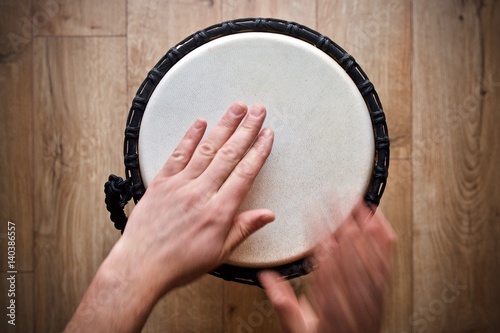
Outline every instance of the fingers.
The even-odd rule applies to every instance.
[[[385,291],[385,286],[376,285],[373,279],[373,275],[378,273],[378,270],[373,270],[372,262],[367,262],[362,259],[363,254],[371,254],[370,259],[377,262],[379,258],[374,252],[369,252],[370,246],[363,242],[361,237],[355,240],[347,240],[342,248],[342,260],[340,264],[346,277],[347,287],[347,292],[351,297],[351,311],[358,314],[364,318],[363,323],[358,323],[358,327],[365,328],[363,331],[367,331],[367,328],[376,328],[380,322],[380,313],[383,306],[383,294]]]
[[[203,177],[211,178],[207,181],[211,186],[213,190],[218,190],[232,172],[256,139],[266,115],[266,109],[261,105],[253,105],[243,123],[221,148],[217,152],[212,162],[205,171]],[[264,137],[269,133],[269,129],[262,133]],[[262,140],[257,142],[262,146]]]
[[[322,324],[331,330],[334,328],[339,332],[350,332],[356,325],[356,320],[350,312],[350,306],[351,298],[348,292],[348,277],[342,267],[343,257],[345,254],[337,244],[328,254],[328,257],[323,257],[320,263],[318,260],[319,268],[313,274],[314,287],[312,290],[314,296],[312,300],[319,311],[318,315]]]
[[[380,244],[382,250],[385,255],[390,256],[394,245],[397,241],[397,237],[395,232],[392,227],[383,213],[381,209],[377,209],[373,217],[366,227],[368,232],[370,232],[377,243]]]
[[[356,260],[362,268],[363,270],[362,278],[364,279],[363,289],[365,290],[365,298],[369,303],[366,308],[372,312],[377,312],[377,308],[381,308],[383,306],[384,298],[384,293],[388,290],[390,275],[389,258],[383,255],[379,248],[372,241],[359,239],[353,243],[353,247],[356,254]]]
[[[395,233],[380,209],[378,209],[374,216],[367,224],[364,233],[362,248],[357,250],[360,256],[364,261],[366,266],[371,268],[372,275],[372,279],[376,285],[387,287],[390,278],[392,265],[392,251],[397,238]]]
[[[373,214],[373,210],[374,208],[367,206],[366,201],[365,203],[364,199],[360,198],[356,204],[351,212],[351,216],[355,219],[360,229],[363,229],[366,223],[372,218]]]
[[[375,215],[372,210],[363,203],[359,203],[337,231],[333,235],[330,241],[343,248],[351,248],[355,243],[356,251],[356,255],[360,257],[368,271],[374,283],[380,285],[380,281],[387,279],[390,274],[392,249],[396,240],[396,236],[394,231],[380,209],[376,210]],[[328,256],[324,252],[323,257]],[[376,276],[380,274],[383,276]]]
[[[356,331],[369,332],[376,331],[380,327],[385,295],[388,288],[390,276],[390,263],[392,246],[396,238],[394,232],[380,210],[373,214],[372,210],[364,205],[358,204],[342,226],[332,236],[318,246],[315,255],[319,268],[314,274],[315,287],[314,291],[316,308],[323,310],[319,313],[320,321],[341,331]]]
[[[334,233],[333,235],[339,243],[344,238],[344,234],[349,232],[351,237],[355,237],[359,236],[364,228],[366,222],[370,217],[371,211],[366,205],[362,198],[360,199],[349,214],[344,221]]]
[[[271,151],[274,138],[274,134],[271,130],[266,128],[261,131],[250,150],[246,154],[242,160],[236,165],[233,171],[227,178],[222,186],[219,190],[219,194],[227,198],[231,206],[238,207],[246,196],[256,177],[260,171]]]
[[[241,121],[245,116],[247,112],[247,108],[245,104],[241,102],[237,102],[231,105],[216,126],[196,149],[191,159],[185,169],[186,175],[191,178],[195,178],[202,174],[213,159],[220,148],[222,147],[235,131],[238,127]]]
[[[279,281],[280,275],[270,271],[266,271],[259,274],[259,279],[264,288],[266,293],[274,308],[281,325],[283,333],[299,333],[307,332],[306,322],[299,304],[292,288],[287,281]]]
[[[194,124],[190,127],[172,154],[169,158],[160,172],[164,176],[169,177],[183,170],[190,160],[197,146],[202,138],[207,126],[206,120],[202,119],[197,119]]]
[[[253,233],[267,224],[274,221],[275,217],[274,213],[267,209],[257,209],[240,213],[235,219],[226,239],[225,246],[226,250],[223,253],[232,253],[234,249]]]
[[[335,239],[335,241],[341,246],[344,242],[344,241],[350,238],[355,239],[361,235],[361,229],[359,224],[354,215],[352,213],[346,217],[346,218],[339,227],[332,235],[331,237]]]

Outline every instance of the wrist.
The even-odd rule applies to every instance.
[[[150,313],[161,296],[160,292],[148,278],[148,274],[136,262],[129,252],[134,251],[120,241],[119,240],[97,272],[95,280],[99,293],[95,296],[97,300],[102,299],[106,299],[110,309],[121,322],[122,327],[132,328],[132,331],[139,331],[146,321]]]
[[[124,287],[126,286],[128,291],[135,294],[140,297],[144,297],[148,303],[155,303],[168,292],[175,287],[175,277],[172,273],[176,270],[167,269],[169,260],[164,260],[159,253],[151,251],[150,247],[146,244],[137,242],[135,238],[128,237],[125,233],[116,244],[102,265],[103,273],[111,279],[122,281]]]
[[[143,326],[158,299],[156,293],[148,287],[146,279],[141,279],[139,275],[132,271],[127,263],[126,257],[122,257],[121,252],[115,247],[99,268],[71,321],[66,328],[67,332],[105,331],[110,332],[139,332]]]

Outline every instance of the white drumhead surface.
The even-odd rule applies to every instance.
[[[241,209],[268,208],[275,212],[276,220],[253,235],[234,252],[227,263],[245,267],[268,267],[288,263],[310,254],[318,239],[337,227],[342,216],[349,212],[366,191],[374,164],[374,145],[373,130],[366,104],[352,80],[335,61],[312,45],[292,37],[270,33],[249,32],[219,38],[194,50],[179,61],[162,79],[151,97],[142,120],[139,138],[139,155],[141,176],[146,188],[158,172],[192,123],[199,117],[207,119],[209,132],[234,101],[242,101],[250,105],[260,103],[266,107],[268,116],[263,126],[274,129],[275,139],[272,151]]]

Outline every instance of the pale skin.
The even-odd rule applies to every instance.
[[[392,249],[396,236],[380,209],[375,213],[361,202],[345,220],[338,230],[324,239],[317,247],[314,256],[318,269],[311,274],[312,279],[307,297],[303,296],[298,300],[288,282],[279,282],[277,273],[269,272],[261,273],[260,279],[280,321],[283,333],[356,332],[374,333],[380,331],[383,316],[384,300],[390,283]]]
[[[67,327],[66,332],[140,332],[156,303],[170,291],[194,280],[223,263],[237,246],[251,234],[274,220],[274,213],[268,209],[255,209],[237,214],[238,209],[271,151],[274,135],[271,129],[261,129],[267,110],[261,105],[253,105],[249,111],[243,103],[237,102],[230,107],[212,131],[202,141],[207,125],[205,120],[197,119],[187,132],[130,216],[125,232],[102,264]],[[383,297],[390,277],[390,250],[395,238],[393,231],[380,213],[371,218],[369,210],[361,205],[351,218],[316,251],[318,268],[309,301],[302,300],[300,306],[288,282],[278,282],[274,273],[264,273],[260,277],[285,332],[372,332],[352,323],[360,319],[379,327],[382,314]],[[359,277],[342,288],[342,275],[355,273]],[[349,257],[360,258],[357,267],[337,267],[336,262],[350,266]]]

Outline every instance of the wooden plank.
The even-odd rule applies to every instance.
[[[261,0],[250,1],[242,0],[223,0],[222,7],[222,12],[223,20],[230,20],[245,17],[269,17],[293,21],[300,23],[314,29],[316,26],[316,1],[312,0],[277,0],[273,1]]]
[[[498,285],[499,265],[499,245],[498,204],[500,200],[498,166],[500,162],[498,126],[500,122],[498,110],[500,74],[498,60],[499,7],[496,1],[462,2],[450,1],[413,1],[414,25],[414,60],[413,77],[414,97],[413,104],[414,238],[414,312],[410,320],[414,331],[469,331],[494,332],[500,330],[500,293]],[[497,85],[486,82],[491,78]]]
[[[500,2],[491,0],[483,2],[483,6],[479,8],[479,16],[482,41],[482,58],[483,68],[479,96],[477,86],[473,97],[464,102],[464,107],[469,108],[474,105],[478,108],[479,120],[474,129],[479,135],[476,145],[479,151],[474,153],[479,161],[477,174],[479,187],[466,198],[471,201],[471,217],[476,225],[471,236],[471,256],[475,265],[472,271],[474,307],[477,331],[500,331],[500,286],[497,279],[500,274],[500,247],[499,243],[500,235],[500,175],[497,170],[500,163],[500,63],[500,45],[499,41],[500,31]]]
[[[33,186],[32,170],[33,166],[32,150],[33,132],[32,121],[31,46],[31,36],[29,31],[24,31],[21,18],[29,18],[30,8],[30,1],[3,1],[0,5],[0,99],[2,103],[2,120],[0,124],[0,163],[0,221],[0,271],[7,271],[7,237],[7,222],[11,221],[16,223],[16,257],[15,268],[19,271],[32,271],[34,266],[33,259]]]
[[[412,175],[411,160],[407,159],[391,161],[389,181],[382,199],[380,207],[390,222],[398,237],[398,241],[394,249],[393,264],[393,273],[390,292],[388,296],[387,306],[385,310],[384,323],[382,332],[411,332],[408,319],[412,311],[412,249],[411,245],[412,239],[412,226],[411,222],[412,216]]]
[[[35,204],[35,295],[36,331],[62,331],[75,309],[99,266],[119,236],[111,223],[104,204],[103,184],[110,172],[122,169],[122,116],[127,107],[125,102],[126,88],[126,38],[34,38],[34,63],[33,70],[35,119],[34,123],[35,141]]]
[[[5,333],[18,332],[35,332],[34,327],[34,293],[33,272],[18,272],[15,276],[15,287],[11,287],[10,281],[6,278],[11,278],[11,274],[3,273],[0,274],[0,289],[1,309],[0,314],[2,319],[0,321],[0,331]],[[11,310],[6,307],[12,307],[10,299],[14,299],[15,311],[15,318],[14,325],[10,324],[8,321],[12,320],[12,317],[7,317],[11,314]],[[13,297],[10,297],[11,290],[15,290]]]
[[[148,1],[136,0],[128,1],[128,96],[127,100],[130,105],[137,90],[149,71],[168,50],[183,39],[193,33],[210,25],[220,22],[221,18],[220,12],[221,4],[219,0],[190,2],[149,0]],[[191,284],[168,295],[160,301],[145,326],[145,332],[157,332],[168,328],[169,332],[223,332],[223,281],[213,277],[207,276]],[[120,119],[125,123],[127,113],[123,113]]]
[[[0,332],[32,332],[34,327],[33,271],[34,265],[33,256],[33,181],[32,176],[33,160],[32,151],[33,147],[32,78],[31,34],[23,28],[22,18],[30,18],[30,1],[1,1],[0,6],[0,97],[2,103],[2,121],[0,125],[0,177],[0,247],[0,279],[1,311]],[[15,263],[13,267],[7,264],[7,231],[8,221],[15,222],[15,248]],[[6,317],[12,310],[7,308],[12,298],[15,302],[15,326],[8,323],[12,318]],[[16,269],[15,286],[11,289],[11,284],[7,277],[11,278],[12,274],[4,272]]]
[[[250,332],[255,333],[278,332],[279,325],[273,308],[263,290],[257,287],[238,284],[233,282],[229,282],[225,284],[225,290],[224,299],[225,303],[224,314],[225,332]]]
[[[411,150],[411,115],[409,106],[411,102],[411,49],[410,2],[402,0],[345,1],[318,0],[318,31],[328,36],[354,57],[374,84],[379,95],[386,114],[391,142],[391,158],[409,158]]]
[[[126,0],[109,0],[105,1],[95,0],[78,1],[68,0],[33,0],[33,8],[31,22],[34,35],[39,36],[49,35],[68,36],[72,35],[81,36],[125,35],[126,31]]]
[[[245,332],[258,333],[281,332],[279,323],[274,310],[263,289],[252,286],[243,285],[235,283],[227,283],[225,287],[225,332]],[[290,282],[297,296],[300,297],[304,294],[308,284],[309,276],[301,276],[303,277],[293,279]]]
[[[186,37],[199,30],[221,21],[220,0],[188,2],[151,0],[144,1],[138,0],[130,0],[128,4],[128,79],[129,97],[130,103],[135,95],[137,90],[149,71],[168,50]]]
[[[209,275],[205,275],[197,281],[174,291],[165,296],[163,300],[158,303],[148,320],[143,331],[145,333],[153,333],[161,331],[175,332],[200,332],[215,333],[226,332],[227,330],[222,329],[222,296],[223,290],[221,280]]]

